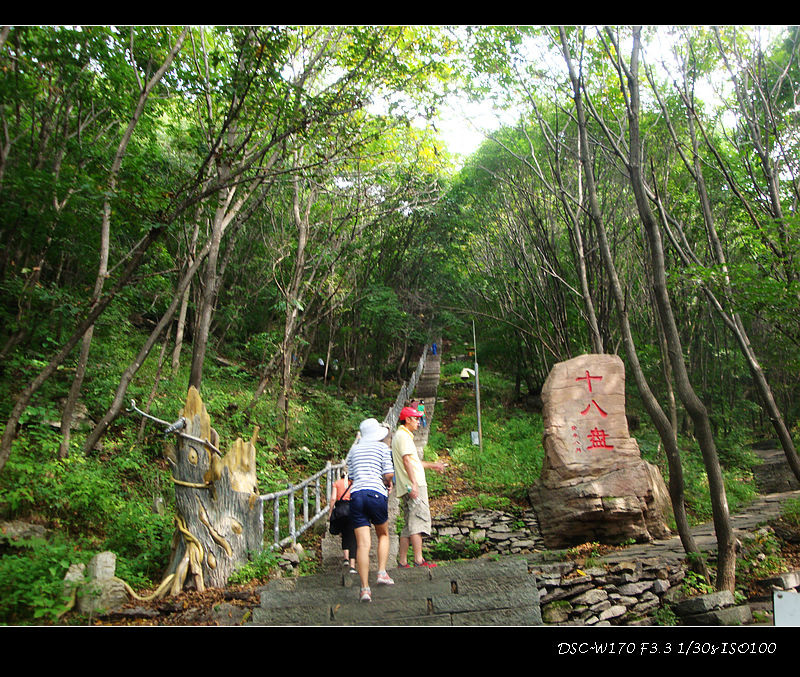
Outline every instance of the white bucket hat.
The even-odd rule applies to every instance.
[[[375,418],[370,418],[362,421],[359,427],[361,436],[360,441],[365,441],[369,442],[374,441],[382,441],[388,436],[389,432],[388,427],[381,425]]]

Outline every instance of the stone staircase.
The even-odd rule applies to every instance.
[[[375,572],[371,572],[372,603],[358,601],[359,588],[358,577],[345,569],[316,576],[274,580],[262,589],[260,606],[253,611],[249,625],[326,626],[433,626],[542,625],[536,576],[530,573],[526,559],[509,557],[496,560],[481,560],[441,564],[435,568],[391,569],[390,574],[396,582],[393,586],[376,585]]]
[[[261,605],[254,609],[248,625],[351,626],[394,626],[542,625],[536,577],[523,557],[504,557],[456,562],[445,562],[434,568],[392,568],[396,562],[397,536],[393,530],[397,509],[396,495],[392,492],[389,505],[390,541],[389,572],[395,582],[393,586],[378,585],[374,569],[376,560],[374,531],[372,537],[370,584],[372,591],[372,602],[359,602],[359,577],[341,564],[340,537],[327,534],[322,541],[323,573],[314,576],[276,579],[260,590]],[[430,423],[433,419],[440,374],[440,355],[429,354],[414,393],[416,399],[424,400],[428,426],[419,428],[414,436],[420,454],[426,445]]]

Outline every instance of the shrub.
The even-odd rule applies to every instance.
[[[75,550],[74,546],[57,536],[51,543],[38,538],[27,541],[15,541],[13,551],[0,558],[0,622],[11,624],[27,624],[39,622],[55,622],[66,607],[64,578],[70,565],[90,558],[89,554],[83,555]]]
[[[782,557],[780,544],[774,533],[768,529],[761,529],[751,536],[743,539],[741,551],[739,555],[737,564],[739,577],[744,581],[756,580],[786,571],[787,567]]]
[[[254,580],[263,581],[267,580],[273,572],[277,571],[279,567],[279,558],[271,549],[266,549],[259,553],[251,553],[251,557],[250,561],[238,568],[228,579],[228,584],[244,584]]]
[[[800,499],[792,498],[794,499],[789,499],[783,504],[781,516],[785,522],[796,526],[800,526]]]

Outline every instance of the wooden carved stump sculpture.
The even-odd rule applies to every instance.
[[[224,587],[236,567],[247,561],[249,552],[258,552],[262,549],[263,533],[263,514],[257,486],[254,442],[258,433],[257,427],[249,443],[238,438],[224,457],[217,451],[219,435],[211,426],[209,416],[197,390],[191,386],[181,415],[186,423],[178,438],[177,450],[168,449],[166,454],[172,468],[176,497],[176,530],[173,540],[171,560],[162,587],[168,586],[170,595],[178,594],[186,586],[201,591],[208,587]]]

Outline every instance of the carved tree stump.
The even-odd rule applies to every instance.
[[[169,594],[178,594],[186,586],[202,591],[207,587],[224,587],[235,568],[248,560],[248,553],[261,551],[263,540],[263,515],[257,487],[254,443],[258,432],[257,428],[249,442],[237,439],[224,457],[217,452],[219,436],[211,426],[209,416],[197,390],[191,386],[181,415],[187,421],[182,433],[206,441],[211,445],[179,436],[177,450],[166,452],[172,466],[176,497],[176,515],[177,529],[173,538],[172,557],[164,582],[172,575]]]

